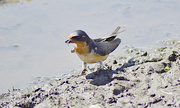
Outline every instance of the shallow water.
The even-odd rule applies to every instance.
[[[94,38],[108,36],[117,26],[121,26],[123,30],[127,30],[117,36],[123,41],[113,55],[118,55],[122,54],[124,46],[132,46],[140,48],[146,48],[151,47],[158,42],[162,40],[176,39],[180,39],[180,34],[179,30],[180,26],[180,6],[180,0],[153,0],[149,1],[143,0],[131,0],[127,1],[121,0],[116,0],[112,1],[104,0],[89,1],[85,0],[33,0],[29,2],[10,4],[3,4],[0,8],[0,60],[0,93],[6,92],[10,89],[15,88],[21,88],[28,87],[28,84],[38,77],[59,77],[63,74],[70,73],[72,69],[81,70],[81,62],[75,54],[71,54],[70,51],[73,45],[68,45],[64,43],[70,33],[75,30],[81,29],[87,32],[90,37]]]

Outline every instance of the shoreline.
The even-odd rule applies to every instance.
[[[96,71],[97,66],[89,69],[88,75],[76,77],[77,73],[65,77],[67,78],[57,78],[47,84],[38,84],[31,88],[21,90],[19,89],[15,89],[12,91],[0,95],[0,107],[21,107],[36,108],[53,107],[62,108],[66,107],[73,108],[81,108],[85,106],[91,108],[105,108],[112,107],[110,108],[127,107],[170,107],[180,107],[180,97],[179,93],[180,87],[180,41],[171,40],[162,42],[163,47],[153,48],[149,50],[145,51],[140,50],[135,48],[127,48],[125,55],[116,57],[103,63],[105,70]]]

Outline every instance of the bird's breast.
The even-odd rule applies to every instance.
[[[76,52],[80,59],[85,62],[88,63],[96,63],[100,61],[103,61],[107,59],[108,55],[102,56],[95,54],[94,51],[89,52],[91,53],[81,53],[81,54],[77,52]]]
[[[96,54],[93,50],[89,50],[89,46],[86,46],[88,45],[84,42],[78,42],[80,43],[76,43],[75,50],[76,54],[78,55],[81,60],[87,63],[95,63],[101,61],[103,61],[107,59],[108,55],[103,56]]]
[[[75,49],[76,53],[80,54],[84,54],[89,53],[89,48],[86,43],[87,42],[76,42]]]

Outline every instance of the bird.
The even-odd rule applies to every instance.
[[[83,69],[81,74],[85,74],[85,73],[87,70],[87,64],[90,63],[100,63],[100,65],[99,69],[101,69],[103,68],[102,61],[106,60],[110,53],[111,53],[118,47],[121,42],[121,39],[115,37],[121,32],[119,32],[120,26],[118,26],[112,33],[110,36],[94,39],[92,39],[88,36],[86,32],[82,30],[77,30],[73,32],[69,35],[69,39],[64,42],[68,44],[73,43],[75,43],[75,47],[71,50],[71,53],[76,53],[83,62],[83,66],[82,67]],[[120,31],[122,32],[124,31]]]

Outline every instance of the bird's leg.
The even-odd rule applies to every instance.
[[[99,67],[101,70],[103,67],[102,61],[99,61],[100,66]]]
[[[85,62],[84,61],[82,65],[83,65],[82,69],[83,67],[83,70],[81,74],[85,74],[87,70],[87,63]]]
[[[103,65],[102,61],[99,61],[99,65],[100,63],[98,71],[103,69]]]

